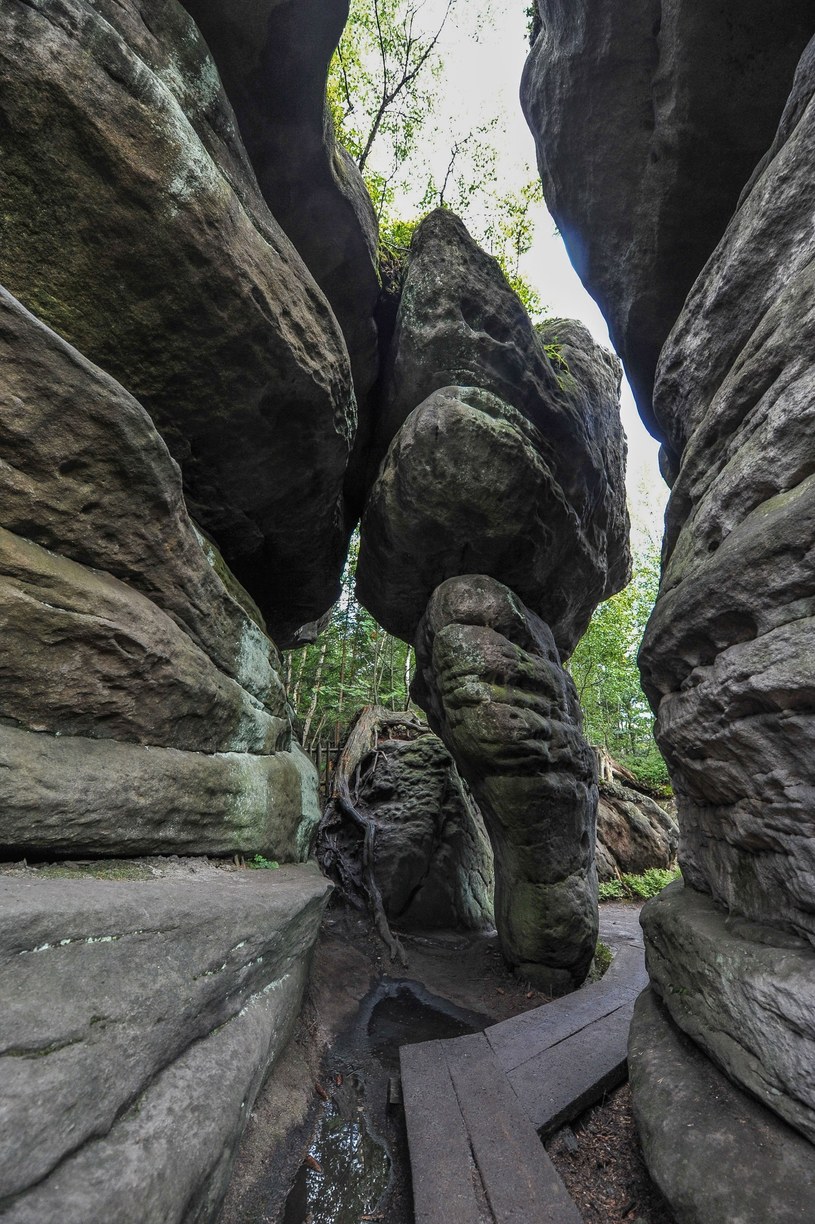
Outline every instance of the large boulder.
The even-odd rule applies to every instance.
[[[102,855],[151,852],[262,853],[282,859],[303,858],[314,817],[316,774],[293,743],[277,652],[257,621],[259,614],[186,514],[179,470],[140,403],[0,290],[0,446],[5,474],[0,491],[0,616],[4,645],[0,666],[0,846],[13,853]]]
[[[640,874],[651,868],[667,869],[675,862],[678,848],[679,830],[675,821],[662,806],[651,797],[615,781],[600,781],[597,815],[597,856],[598,878],[603,881],[618,878],[621,873]]]
[[[208,48],[192,20],[175,0],[9,0],[0,14],[0,153],[3,169],[3,208],[0,217],[0,282],[34,312],[137,396],[161,431],[184,472],[185,493],[198,521],[216,538],[228,562],[261,605],[275,639],[283,646],[330,605],[336,595],[346,539],[341,490],[357,419],[346,346],[329,305],[262,198]]]
[[[373,461],[384,460],[374,481],[363,521],[358,574],[359,597],[385,627],[410,641],[432,591],[446,579],[466,573],[485,573],[510,586],[551,626],[562,654],[570,654],[598,603],[621,588],[628,576],[628,524],[624,494],[625,445],[619,418],[620,370],[615,358],[595,344],[583,325],[560,319],[537,332],[495,260],[483,253],[454,215],[441,209],[425,219],[414,237],[384,381],[382,413]]]
[[[542,27],[527,64],[522,87],[523,107],[536,139],[544,194],[580,277],[602,309],[647,425],[657,431],[650,401],[659,352],[694,281],[730,221],[745,182],[770,143],[788,95],[796,63],[813,31],[811,0],[791,0],[770,10],[759,0],[720,0],[700,5],[696,0],[635,0],[622,6],[612,0],[538,0]]]
[[[815,486],[811,443],[815,397],[815,237],[812,226],[815,190],[809,168],[815,155],[815,56],[802,60],[793,102],[780,139],[693,290],[665,348],[657,382],[655,410],[683,461],[668,509],[664,572],[658,601],[640,653],[644,685],[657,714],[657,736],[673,775],[683,836],[680,856],[686,880],[739,914],[759,922],[783,924],[815,941],[815,761],[802,748],[815,735],[813,668],[815,577],[810,553],[815,524]]]
[[[216,0],[182,0],[207,41],[237,119],[241,135],[269,208],[297,249],[331,305],[348,345],[358,399],[362,405],[374,382],[379,364],[374,310],[380,292],[377,265],[379,240],[377,219],[359,170],[336,140],[325,97],[328,66],[348,16],[348,0],[260,0],[237,4]]]
[[[551,631],[506,588],[487,576],[474,575],[448,580],[433,594],[416,638],[417,672],[413,696],[427,711],[431,726],[442,738],[480,806],[495,855],[495,918],[504,959],[522,976],[553,992],[564,992],[583,980],[595,951],[598,925],[597,892],[594,852],[597,793],[595,755],[583,738],[579,705],[573,683],[563,670]]]
[[[636,1002],[629,1040],[628,1060],[637,1126],[649,1170],[668,1201],[677,1224],[803,1224],[811,1222],[815,1184],[812,1146],[768,1109],[732,1084],[671,1021],[654,992],[646,989]]]
[[[0,1058],[3,1080],[0,1126],[4,1158],[0,1181],[0,1210],[9,1224],[80,1224],[103,1220],[126,1224],[215,1220],[229,1179],[233,1156],[257,1093],[290,1036],[301,1005],[310,958],[330,886],[313,867],[236,872],[180,865],[148,872],[167,878],[139,879],[135,865],[119,873],[126,878],[43,878],[49,871],[0,874],[0,900],[4,916],[0,946]]]
[[[371,770],[362,762],[362,778],[357,804],[376,825],[375,876],[389,920],[401,927],[482,929],[493,924],[493,875],[492,852],[482,818],[443,743],[434,734],[426,733],[413,740],[387,740],[378,747]]]
[[[647,946],[647,965],[652,984],[673,1021],[699,1045],[727,1076],[815,1143],[815,957],[810,943],[786,932],[727,916],[709,897],[677,882],[644,906],[641,919]]]

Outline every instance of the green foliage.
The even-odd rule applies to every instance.
[[[528,167],[528,181],[518,190],[498,192],[498,120],[476,124],[467,131],[451,132],[447,164],[433,172],[426,159],[427,136],[434,123],[435,98],[444,68],[439,40],[447,22],[466,12],[469,25],[460,27],[463,37],[477,37],[479,23],[459,0],[451,0],[437,9],[436,25],[426,24],[424,0],[351,0],[349,19],[329,71],[327,97],[337,136],[360,167],[380,223],[382,249],[389,255],[404,259],[413,231],[428,211],[448,206],[462,218],[475,239],[497,259],[509,283],[533,318],[545,312],[539,293],[520,272],[520,261],[533,245],[535,211],[543,202],[538,176]],[[417,200],[418,215],[407,219],[399,214],[406,192]],[[481,15],[482,24],[489,12],[488,5]]]
[[[635,898],[648,899],[655,896],[671,883],[680,878],[681,873],[678,867],[672,870],[666,869],[652,868],[640,875],[623,874],[622,880],[624,888],[629,895]]]
[[[600,882],[598,888],[599,902],[618,899],[623,899],[626,895],[622,880],[615,879],[610,881]]]
[[[303,745],[308,749],[321,740],[340,740],[355,712],[365,705],[381,705],[394,710],[407,710],[410,704],[409,686],[414,669],[413,651],[408,645],[388,634],[358,602],[353,594],[360,537],[355,533],[343,577],[341,596],[333,611],[329,625],[317,642],[301,650],[292,651],[285,655],[289,697],[302,728]]]
[[[279,868],[279,863],[275,860],[270,860],[257,853],[248,865],[254,869],[275,870]]]
[[[621,879],[601,882],[598,889],[600,901],[627,899],[640,900],[655,896],[671,883],[682,877],[679,868],[670,869],[650,868],[640,875],[624,874]]]
[[[601,941],[598,941],[596,947],[595,954],[590,968],[588,977],[591,982],[599,981],[604,975],[610,966],[613,960],[613,954],[611,948]]]
[[[602,747],[644,783],[658,787],[668,787],[667,769],[653,739],[654,718],[641,687],[637,655],[647,621],[656,598],[659,582],[659,552],[655,543],[644,543],[635,552],[632,580],[626,589],[597,608],[588,629],[569,660],[568,668],[575,682],[584,713],[584,731],[590,742]]]

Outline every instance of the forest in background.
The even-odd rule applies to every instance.
[[[667,770],[653,739],[653,715],[642,691],[635,657],[657,593],[659,578],[659,551],[654,541],[635,542],[633,578],[627,588],[597,608],[588,629],[566,666],[576,685],[584,713],[584,729],[587,739],[624,765],[643,783],[660,787],[668,784]],[[355,713],[365,705],[380,705],[395,711],[408,709],[422,718],[421,712],[411,704],[409,691],[415,665],[412,648],[386,632],[355,599],[354,586],[358,539],[355,535],[343,579],[341,597],[333,610],[330,623],[317,642],[284,656],[288,688],[307,752],[320,743],[340,743]]]

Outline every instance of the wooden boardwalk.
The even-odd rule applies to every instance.
[[[640,930],[618,908],[601,926],[601,937],[616,947],[615,959],[602,981],[468,1037],[403,1046],[400,1053],[404,1102],[410,1151],[416,1224],[581,1224],[582,1218],[540,1141],[573,1118],[625,1078],[627,1038],[635,999],[647,984]]]

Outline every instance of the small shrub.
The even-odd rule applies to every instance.
[[[672,870],[668,869],[651,868],[641,875],[623,874],[622,882],[628,894],[635,898],[648,899],[658,894],[669,884],[680,877],[680,872],[678,868]]]
[[[607,971],[613,960],[613,954],[611,948],[601,941],[598,941],[596,948],[594,957],[589,972],[589,980],[593,982],[599,981]]]
[[[669,884],[681,877],[679,868],[669,869],[651,868],[640,875],[624,874],[621,879],[601,882],[598,889],[599,901],[629,899],[638,900],[649,899],[659,893]]]
[[[279,863],[275,860],[270,860],[259,854],[256,854],[249,865],[253,869],[263,869],[274,870],[279,868]]]

